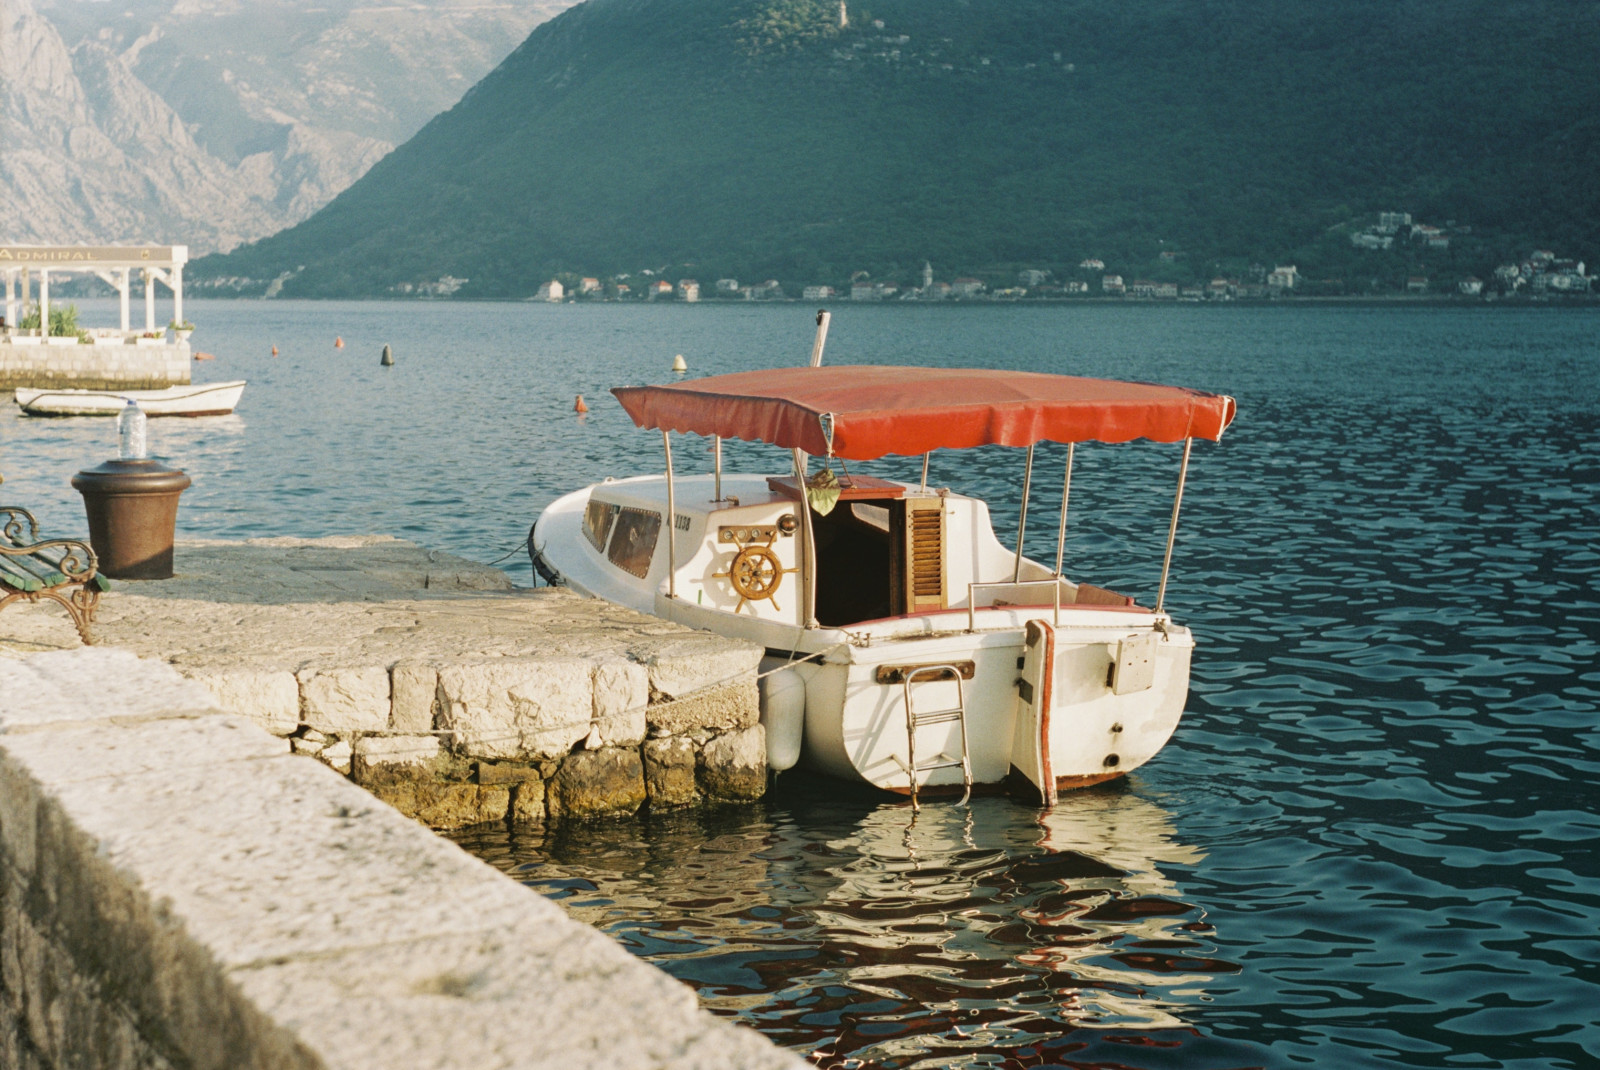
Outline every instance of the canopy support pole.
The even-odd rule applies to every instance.
[[[1031,475],[1034,458],[1035,444],[1030,444],[1028,448],[1021,502],[1013,583],[1020,582],[1020,570],[1023,557],[1023,547],[1031,482]]]
[[[802,535],[804,542],[801,558],[801,586],[802,596],[800,609],[801,617],[807,630],[820,627],[815,617],[815,544],[810,505],[806,493],[806,454],[801,450],[793,448],[792,453],[797,483],[800,493],[800,506],[802,517]]]
[[[924,491],[928,490],[928,485],[929,463],[931,455],[931,450],[924,453],[922,461],[922,468],[920,489]]]
[[[1068,506],[1075,447],[1075,443],[1069,442],[1067,460],[1065,470],[1064,485],[1058,532],[1058,541],[1055,565],[1055,577],[1059,581],[1062,577],[1064,546],[1068,514]]]
[[[1170,525],[1161,579],[1155,612],[1158,617],[1163,613],[1164,597],[1167,586],[1179,515],[1192,448],[1192,438],[1184,438],[1184,449]]]
[[[831,315],[825,310],[819,310],[817,314],[817,331],[810,360],[810,367],[820,367]]]
[[[676,528],[675,495],[670,434],[667,430],[662,429],[666,468],[667,523],[668,529],[668,599],[676,599],[675,578],[675,560]]]
[[[719,503],[723,501],[722,490],[722,453],[720,436],[713,436],[713,443],[712,448],[714,463],[714,503]]]

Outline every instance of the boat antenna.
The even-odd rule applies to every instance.
[[[810,367],[821,367],[822,358],[831,316],[826,310],[818,310],[816,317],[817,329],[814,345],[810,360]]]

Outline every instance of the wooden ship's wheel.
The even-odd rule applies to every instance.
[[[784,568],[772,546],[776,538],[776,531],[755,529],[735,531],[731,536],[737,547],[727,571],[714,573],[715,578],[727,578],[740,599],[735,609],[736,614],[748,603],[763,600],[772,600],[774,608],[781,610],[775,599],[784,574],[795,572],[796,568]]]

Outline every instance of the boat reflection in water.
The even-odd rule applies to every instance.
[[[1206,1039],[1185,1018],[1214,978],[1239,968],[1217,957],[1201,910],[1183,901],[1167,868],[1194,865],[1203,853],[1176,840],[1168,812],[1126,787],[1068,793],[1048,812],[1026,808],[1004,798],[978,798],[968,807],[935,803],[914,817],[911,808],[813,783],[782,789],[763,807],[555,825],[535,832],[465,832],[456,837],[465,846],[699,990],[703,1003],[828,1066],[935,1067],[973,1065],[1174,1066]]]

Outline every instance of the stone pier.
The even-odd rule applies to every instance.
[[[305,540],[288,538],[178,543],[170,581],[115,581],[94,623],[96,642],[164,662],[206,689],[216,707],[252,722],[279,739],[284,750],[318,758],[398,809],[436,828],[609,814],[760,798],[766,785],[765,741],[759,719],[756,677],[760,647],[686,628],[560,589],[514,589],[501,571],[384,536]],[[59,606],[10,606],[0,617],[0,654],[76,647],[77,637]]]
[[[289,754],[286,743],[245,718],[215,710],[212,692],[162,662],[98,646],[0,660],[0,1066],[12,1070],[485,1070],[799,1070],[810,1063],[698,1008],[692,989],[634,957],[551,902],[381,804],[319,762]],[[248,619],[261,604],[235,602],[229,612]],[[374,601],[375,621],[393,619]]]

